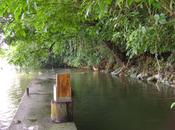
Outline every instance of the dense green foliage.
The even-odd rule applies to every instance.
[[[167,52],[173,52],[175,48],[175,12],[173,12],[175,8],[175,4],[174,0],[82,0],[84,1],[76,0],[48,0],[50,1],[42,0],[0,0],[0,10],[1,22],[0,26],[3,30],[8,44],[9,44],[11,49],[8,53],[10,61],[21,66],[40,65],[38,66],[46,65],[67,64],[73,66],[98,66],[103,63],[112,64],[117,62],[119,64],[125,63],[130,59],[146,54],[151,54],[157,56]]]

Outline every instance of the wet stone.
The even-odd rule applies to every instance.
[[[32,117],[27,119],[32,122],[36,122],[38,120],[36,118]]]
[[[20,124],[22,122],[19,120],[14,120],[14,122],[13,120],[14,124]]]

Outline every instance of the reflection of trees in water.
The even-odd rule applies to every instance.
[[[128,78],[122,78],[114,77],[113,79],[111,75],[95,72],[93,73],[87,73],[79,75],[77,74],[73,76],[73,84],[76,84],[73,86],[80,87],[89,86],[90,88],[94,90],[98,88],[98,91],[103,91],[104,88],[106,92],[107,91],[110,91],[110,89],[122,89],[127,93],[133,92],[133,93],[137,91],[139,93],[144,95],[145,93],[156,94],[158,89],[159,94],[166,96],[174,94],[173,93],[172,89],[165,86],[166,87],[162,86],[156,87],[157,86],[135,80]],[[116,91],[116,95],[118,92],[120,91]]]
[[[139,91],[144,94],[145,93],[149,94],[153,96],[155,95],[159,95],[162,98],[174,97],[175,95],[175,89],[171,87],[168,87],[168,86],[157,83],[157,84],[150,82],[142,81],[129,78],[128,81],[129,79],[129,86],[135,87],[138,88]]]
[[[166,97],[171,96],[172,91],[168,89],[162,88],[158,89],[161,91],[157,91],[156,87],[142,82],[139,83],[137,80],[133,80],[129,78],[125,78],[113,77],[111,75],[100,73],[87,73],[83,74],[76,74],[72,76],[72,84],[75,91],[75,95],[74,99],[75,103],[75,121],[81,129],[81,125],[88,128],[89,121],[94,121],[97,125],[94,125],[94,127],[101,123],[105,120],[105,123],[111,123],[111,126],[117,129],[118,125],[114,125],[118,122],[122,123],[125,121],[131,126],[137,128],[139,123],[139,127],[142,128],[145,124],[149,124],[150,129],[155,129],[160,126],[154,125],[153,121],[160,125],[164,123],[164,119],[166,120],[169,115],[169,101]],[[110,122],[115,121],[115,124]],[[105,129],[102,126],[101,129]],[[164,97],[162,98],[161,93]],[[107,116],[108,118],[103,118]]]

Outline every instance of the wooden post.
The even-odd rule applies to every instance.
[[[68,74],[57,74],[56,77],[56,84],[53,89],[54,90],[53,95],[53,100],[51,102],[51,117],[52,121],[57,123],[71,121],[73,120],[73,109],[72,96],[72,92],[70,84],[70,75]]]
[[[72,95],[71,94],[70,77],[70,75],[68,74],[57,74],[56,83],[56,87],[58,88],[57,91],[57,95],[59,98],[62,97],[67,97],[71,98]]]
[[[26,91],[28,97],[29,95],[29,88],[27,86]]]

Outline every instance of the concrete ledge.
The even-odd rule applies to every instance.
[[[74,123],[62,123],[60,124],[55,124],[51,126],[52,127],[48,129],[50,130],[77,130],[77,129]]]

